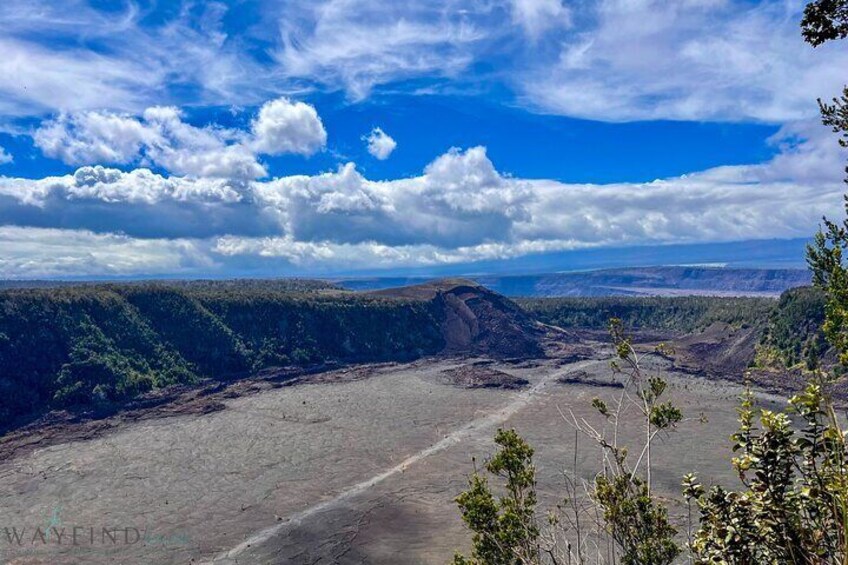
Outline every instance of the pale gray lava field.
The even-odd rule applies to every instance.
[[[446,563],[457,550],[467,550],[469,542],[453,498],[463,489],[473,456],[482,461],[493,451],[493,434],[499,425],[515,427],[536,449],[542,509],[560,496],[561,472],[573,462],[574,434],[559,413],[569,411],[599,421],[589,404],[593,397],[613,395],[615,388],[558,382],[557,378],[579,370],[595,380],[609,377],[608,352],[598,345],[598,359],[563,364],[556,359],[522,364],[494,363],[492,367],[531,382],[523,389],[487,388],[463,389],[446,382],[442,373],[469,360],[427,359],[408,364],[378,366],[364,378],[326,378],[224,400],[225,409],[206,414],[187,414],[128,423],[99,437],[41,447],[0,462],[0,524],[27,529],[22,548],[3,540],[0,559],[11,564],[112,563]],[[689,421],[654,451],[655,480],[665,492],[677,492],[682,474],[697,470],[704,483],[731,481],[728,437],[735,428],[737,385],[670,372],[671,394],[688,417],[696,419],[702,412],[710,422]],[[79,528],[82,543],[28,543],[34,529],[39,527]],[[597,467],[598,451],[584,438],[578,446],[578,469],[588,478]],[[129,528],[142,536],[136,543],[99,543],[102,527]],[[90,529],[95,528],[95,543],[89,543]]]

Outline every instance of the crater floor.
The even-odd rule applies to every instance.
[[[494,362],[492,368],[530,381],[523,389],[460,388],[447,382],[442,373],[469,361],[434,359],[374,368],[366,378],[345,379],[343,375],[224,400],[224,410],[134,422],[96,438],[52,445],[0,462],[0,558],[12,564],[114,563],[446,563],[456,551],[468,550],[469,541],[453,499],[464,487],[475,456],[479,462],[493,452],[493,434],[499,425],[515,427],[536,449],[542,509],[561,497],[562,471],[574,464],[575,436],[560,414],[572,411],[602,425],[589,405],[593,397],[612,396],[616,389],[596,385],[611,374],[601,350],[598,359],[564,363],[555,359],[521,364]],[[728,437],[735,428],[737,385],[668,372],[672,395],[688,417],[696,419],[703,413],[709,423],[688,422],[654,450],[655,482],[667,493],[677,492],[683,473],[697,470],[705,484],[731,481]],[[578,473],[589,479],[598,468],[598,449],[582,437],[576,445]],[[557,378],[577,371],[593,384],[560,383]],[[102,538],[102,528],[119,530],[118,542]],[[46,543],[32,537],[39,527],[46,532]],[[623,430],[624,441],[640,430]],[[78,527],[76,546],[70,535]],[[783,402],[770,396],[765,402]]]

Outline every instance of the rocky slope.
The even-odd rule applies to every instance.
[[[370,294],[377,296],[424,300],[430,303],[439,320],[440,328],[444,341],[443,352],[453,354],[478,354],[498,358],[523,358],[540,356],[542,352],[541,341],[542,331],[536,322],[512,301],[472,281],[463,279],[448,279],[412,286],[376,291]]]

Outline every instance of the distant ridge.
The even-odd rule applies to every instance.
[[[633,267],[583,271],[505,275],[475,274],[460,278],[444,278],[421,276],[404,276],[319,279],[291,278],[196,280],[79,281],[45,280],[0,280],[0,289],[27,288],[50,288],[88,286],[115,284],[124,286],[152,284],[191,289],[222,289],[230,287],[246,288],[252,286],[283,291],[327,291],[338,289],[372,291],[410,286],[417,287],[438,281],[438,285],[462,282],[483,286],[502,295],[517,297],[561,297],[624,296],[678,296],[691,295],[714,296],[749,296],[776,297],[786,290],[811,284],[809,270],[794,268],[742,268],[699,265],[682,266]]]
[[[669,296],[692,295],[719,296],[765,296],[776,297],[789,288],[808,285],[811,281],[810,272],[804,269],[787,269],[733,268],[694,266],[660,266],[596,270],[592,271],[503,276],[485,275],[468,277],[477,283],[505,296],[526,297],[588,296]],[[336,281],[340,286],[353,290],[371,290],[420,283],[426,280],[403,277],[353,279]]]

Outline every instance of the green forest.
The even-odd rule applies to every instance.
[[[284,283],[249,281],[245,283],[156,283],[117,285],[97,285],[0,291],[0,430],[17,418],[48,408],[119,402],[155,388],[176,384],[192,384],[206,378],[223,378],[243,376],[267,367],[293,365],[305,366],[330,361],[374,361],[412,358],[439,351],[443,344],[436,313],[427,302],[370,296],[315,287],[292,286]]]
[[[610,318],[619,318],[627,328],[690,332],[702,329],[715,322],[723,322],[733,325],[759,325],[765,323],[777,302],[772,298],[721,298],[701,296],[680,297],[574,297],[515,299],[519,304],[541,322],[566,328],[607,329]]]
[[[822,330],[825,316],[826,296],[821,289],[813,287],[798,287],[784,292],[779,299],[738,297],[724,298],[699,296],[677,297],[577,297],[516,299],[517,303],[541,322],[565,328],[579,328],[595,330],[606,330],[610,319],[617,318],[629,331],[648,330],[686,334],[703,330],[715,323],[723,323],[736,327],[753,327],[761,334],[756,363],[761,366],[778,369],[799,367],[812,368],[818,361],[826,361],[831,350]]]

